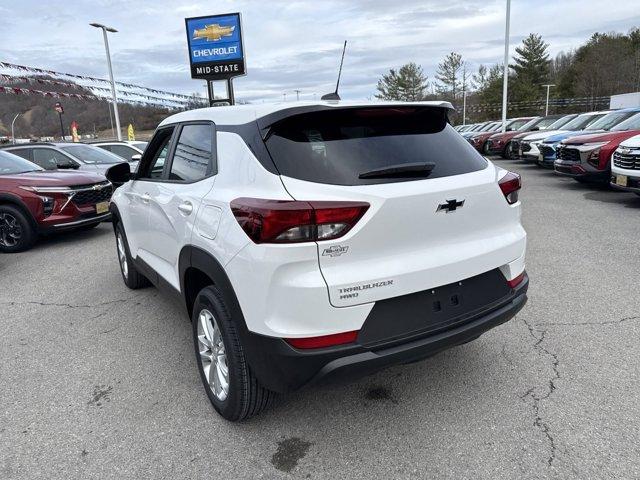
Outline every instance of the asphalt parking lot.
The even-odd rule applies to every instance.
[[[32,251],[0,258],[0,478],[432,478],[640,478],[640,319],[638,285],[640,258],[640,197],[586,186],[519,162],[496,162],[523,175],[523,220],[529,236],[527,267],[531,280],[528,306],[514,319],[472,342],[417,364],[395,367],[354,382],[326,385],[293,394],[267,413],[241,424],[230,424],[219,417],[208,403],[196,370],[189,322],[183,313],[153,288],[130,292],[121,281],[110,223],[89,231],[42,240]]]

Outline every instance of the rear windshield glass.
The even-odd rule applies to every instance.
[[[426,107],[370,107],[372,108],[334,109],[301,114],[288,117],[272,127],[265,142],[276,166],[281,175],[318,183],[342,185],[357,185],[385,183],[436,178],[473,172],[485,168],[487,163],[466,140],[447,123],[445,109]],[[370,178],[358,178],[362,174],[381,169],[429,162],[434,165],[429,175],[420,177],[414,175]]]

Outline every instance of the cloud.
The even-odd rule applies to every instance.
[[[481,63],[496,63],[502,60],[504,27],[504,0],[469,0],[464,2],[411,0],[391,2],[387,0],[326,0],[322,2],[297,0],[220,0],[216,2],[194,0],[178,5],[169,0],[80,0],[73,2],[58,0],[48,2],[46,12],[38,0],[23,0],[18,8],[0,8],[0,29],[3,33],[2,60],[49,69],[102,77],[107,76],[101,33],[87,24],[96,20],[115,27],[120,32],[109,36],[116,79],[183,93],[204,90],[202,81],[191,80],[189,72],[184,17],[238,11],[242,11],[248,75],[235,80],[237,97],[255,101],[281,99],[283,91],[294,97],[293,89],[301,89],[303,99],[321,95],[334,89],[343,39],[349,40],[341,91],[344,98],[366,98],[374,93],[377,79],[391,68],[413,61],[423,66],[425,73],[433,78],[438,63],[449,51],[459,51],[474,69]],[[640,16],[632,2],[603,2],[599,0],[521,0],[512,4],[511,43],[517,43],[532,31],[539,33],[550,43],[552,55],[578,46],[596,31],[626,31],[640,23]]]

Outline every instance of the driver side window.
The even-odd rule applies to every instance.
[[[171,140],[174,129],[174,127],[160,129],[152,139],[144,154],[137,178],[140,179],[162,179],[165,165],[171,144]]]

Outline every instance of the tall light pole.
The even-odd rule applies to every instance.
[[[15,140],[14,125],[16,120],[21,114],[22,113],[17,113],[19,114],[16,114],[12,121],[11,126],[12,143],[14,144],[16,143]]]
[[[111,86],[113,106],[116,126],[117,136],[118,141],[122,140],[121,130],[119,117],[115,84],[113,74],[108,41],[107,32],[116,33],[116,29],[97,23],[90,23],[91,26],[102,29],[105,46],[108,69]]]
[[[546,87],[546,99],[545,116],[548,116],[549,104],[550,87],[554,87],[557,85],[551,84],[546,84],[548,85],[543,85],[543,87]]]
[[[467,88],[463,89],[463,126],[466,125],[466,100],[467,94],[466,89]]]
[[[504,68],[503,79],[503,91],[502,114],[502,124],[501,131],[506,132],[507,104],[508,78],[508,71],[509,67],[508,63],[509,55],[509,42],[510,20],[510,8],[511,0],[506,0],[506,11],[505,34]]]
[[[301,90],[297,89],[293,91],[296,93],[296,100],[299,101],[299,95],[301,92]]]

